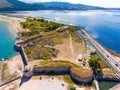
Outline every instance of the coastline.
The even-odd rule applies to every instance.
[[[17,32],[22,32],[23,29],[20,29],[23,28],[20,26],[20,28],[19,28],[19,25],[18,24],[19,24],[19,21],[16,20],[12,20],[12,18],[10,16],[11,20],[7,20],[7,18],[6,19],[5,18],[4,19],[2,18],[3,22],[6,22],[8,23],[14,27],[14,30],[12,32],[14,32],[15,29]],[[9,59],[8,61],[5,61],[5,62],[11,63],[12,61],[17,60],[17,58],[13,60],[11,60],[11,58]],[[15,58],[15,57],[12,57]],[[0,20],[1,21],[1,19]],[[17,23],[16,22],[17,22]],[[18,26],[17,25],[18,25]],[[9,60],[10,60],[10,61]],[[8,61],[9,61],[9,62]]]
[[[4,63],[6,63],[7,64],[9,69],[7,71],[9,72],[7,73],[14,76],[14,73],[18,72],[19,75],[19,71],[21,76],[23,74],[21,74],[23,70],[21,69],[23,69],[22,65],[23,67],[22,62],[21,55],[16,53],[16,54],[10,57],[5,60],[1,61],[0,65],[1,63],[1,70],[0,74],[1,72],[0,78],[1,76],[0,80],[1,78],[0,83],[4,82],[2,80],[3,75],[2,77],[3,69],[2,68]],[[14,19],[14,18],[1,15],[0,16],[0,22],[4,22],[7,23],[8,27],[8,31],[9,30],[12,35],[13,33],[13,37],[17,38],[18,37],[17,33],[24,31],[23,30],[21,26],[20,27],[20,22],[19,21]],[[20,67],[20,71],[19,69]]]
[[[16,18],[6,16],[0,15],[0,21],[5,22],[12,26],[12,28],[15,29],[11,32],[15,31],[13,32],[20,32],[24,31],[20,24],[21,23],[17,20],[14,19]]]
[[[102,45],[97,39],[93,38],[94,37],[90,34],[89,33],[87,30],[82,27],[80,27],[80,28],[85,30],[95,41],[99,44],[107,51],[115,58],[116,58],[117,61],[120,61],[120,54],[115,52],[112,50]],[[81,35],[80,32],[79,34]],[[93,44],[92,46],[94,47]],[[81,29],[81,31],[82,31],[82,30]]]

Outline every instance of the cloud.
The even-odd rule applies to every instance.
[[[46,2],[53,1],[66,2],[75,3],[79,3],[83,4],[96,6],[107,7],[119,7],[120,9],[120,0],[19,0],[22,1],[31,3],[34,2]]]

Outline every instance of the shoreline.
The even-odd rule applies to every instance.
[[[17,37],[17,33],[22,32],[25,30],[21,27],[21,25],[20,25],[20,21],[17,20],[15,20],[15,18],[13,17],[4,16],[0,14],[0,21],[8,23],[9,26],[8,27],[10,31],[10,33],[12,33],[14,36]],[[120,55],[120,54],[117,53],[113,53],[114,51],[104,47],[102,44],[102,47],[104,47],[109,53],[111,53],[113,56],[116,57],[117,59],[120,59],[120,56],[117,56]],[[101,45],[100,43],[99,44]],[[15,56],[17,56],[15,55]],[[82,28],[82,27],[81,27]],[[16,35],[15,34],[16,34]],[[98,42],[98,41],[97,42]],[[111,53],[112,52],[112,53]],[[14,57],[14,56],[13,56]],[[12,57],[11,58],[12,58]]]
[[[12,31],[13,33],[15,29],[16,30],[18,31],[16,32],[22,32],[23,29],[20,28],[22,28],[19,23],[20,22],[16,20],[12,20],[11,16],[9,20],[5,20],[9,17],[3,19],[2,17],[2,20],[0,16],[0,21],[3,20],[3,22],[6,22],[13,26],[14,30]],[[14,57],[18,55],[16,55],[8,59],[9,62],[10,60],[10,62],[15,61],[10,59],[14,58],[16,58]],[[6,61],[4,62],[7,62],[7,60]],[[17,23],[16,24],[16,22],[17,22]]]
[[[8,30],[13,35],[13,37],[17,38],[18,36],[17,33],[22,32],[23,31],[23,28],[21,27],[21,25],[20,25],[20,21],[16,20],[14,17],[8,17],[8,16],[4,16],[0,14],[0,22],[5,22],[7,25]],[[6,59],[4,61],[8,60],[9,61],[11,59],[20,54],[16,53],[15,55],[12,55],[12,56],[8,57],[8,59]],[[7,58],[7,57],[6,58]],[[1,61],[2,61],[2,60]]]
[[[120,54],[115,52],[115,51],[104,46],[95,38],[93,38],[93,37],[87,30],[82,27],[79,27],[82,29],[86,31],[95,41],[99,44],[108,52],[115,58],[118,60],[116,61],[120,61]],[[80,32],[79,35],[81,35]],[[93,44],[92,46],[94,47]],[[81,29],[80,31],[82,31]]]
[[[14,30],[12,31],[20,32],[24,31],[20,24],[20,23],[17,19],[16,21],[14,17],[11,17],[0,15],[0,21],[5,22],[12,26],[12,27]]]
[[[0,16],[0,22],[5,22],[8,26],[7,27],[9,32],[11,32],[9,33],[13,35],[13,37],[17,38],[18,37],[17,33],[24,31],[23,30],[21,26],[20,27],[20,22],[19,21],[14,19],[14,18],[1,15]],[[16,54],[9,57],[7,58],[6,56],[6,59],[4,58],[5,59],[0,61],[1,63],[0,63],[2,66],[2,63],[6,63],[8,66],[9,64],[9,69],[7,69],[11,71],[8,71],[12,74],[14,74],[14,72],[17,72],[19,70],[17,66],[16,65],[16,64],[20,66],[19,67],[21,66],[18,64],[22,64],[22,62],[20,54],[16,52]],[[1,81],[0,84],[2,81],[1,80],[3,79],[0,80]],[[0,72],[2,73],[3,71]],[[2,68],[0,69],[2,70]],[[2,77],[1,75],[0,77]],[[12,68],[13,67],[15,68]]]

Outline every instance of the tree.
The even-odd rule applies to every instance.
[[[72,86],[71,85],[70,90],[76,90],[76,88]]]
[[[98,71],[102,71],[100,70],[102,69],[100,64],[98,60],[94,59],[90,59],[89,62],[89,64],[92,68],[94,72]]]

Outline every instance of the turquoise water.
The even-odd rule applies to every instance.
[[[12,27],[10,31],[10,29],[9,27],[10,25],[8,23],[4,22],[0,22],[0,60],[3,58],[10,58],[14,56],[15,54],[16,56],[16,53],[14,49],[15,37],[16,39],[15,35],[11,32],[12,29],[13,31]]]
[[[108,10],[99,10],[81,11],[62,11],[46,10],[42,10],[40,11],[24,11],[15,13],[13,14],[18,15],[35,16],[41,16],[47,18],[47,19],[55,21],[64,23],[71,24],[78,26],[82,26],[83,27],[96,39],[105,47],[106,47],[116,52],[116,53],[120,53],[120,10],[112,10],[114,11]],[[103,82],[99,82],[100,90],[107,90],[115,85],[116,85],[120,82],[111,82],[101,81]]]

